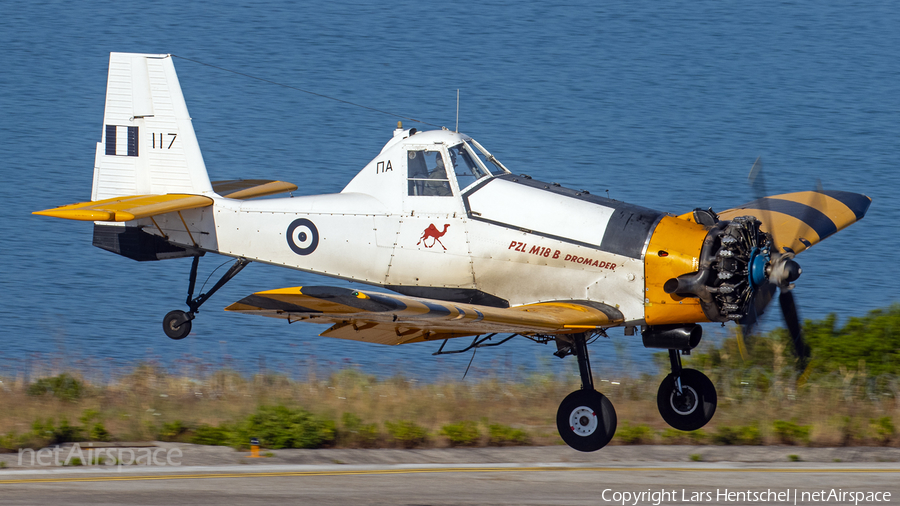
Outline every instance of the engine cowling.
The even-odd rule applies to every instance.
[[[694,297],[700,300],[705,314],[710,321],[732,321],[741,322],[756,318],[769,303],[777,287],[786,287],[800,275],[801,270],[790,251],[776,252],[772,237],[760,229],[761,222],[753,216],[742,216],[729,221],[717,222],[709,231],[700,255],[699,270],[670,279],[664,285],[665,292],[680,297]]]

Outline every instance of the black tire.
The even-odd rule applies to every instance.
[[[596,451],[608,444],[616,431],[617,421],[615,410],[611,402],[602,394],[594,390],[578,390],[568,395],[561,403],[557,415],[557,428],[562,439],[571,447],[579,451],[586,452]]]
[[[717,394],[713,384],[705,374],[693,369],[682,369],[681,374],[682,395],[677,394],[676,375],[673,373],[668,375],[660,385],[657,398],[658,408],[663,419],[672,427],[684,431],[691,431],[699,429],[707,424],[712,418],[716,410],[717,402]]]
[[[179,340],[188,336],[191,330],[191,315],[183,311],[177,310],[173,310],[166,314],[163,321],[163,330],[168,337],[174,340]]]

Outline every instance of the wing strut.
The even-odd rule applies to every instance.
[[[501,345],[520,334],[513,334],[498,342],[486,343],[486,341],[490,340],[492,337],[497,335],[497,333],[493,333],[479,340],[480,336],[476,336],[471,344],[465,348],[458,350],[443,351],[444,347],[449,340],[450,339],[445,339],[437,352],[436,352],[431,355],[438,355],[462,353],[472,349],[476,349],[484,347],[492,347]]]

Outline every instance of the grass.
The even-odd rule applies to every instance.
[[[149,364],[111,373],[108,379],[94,381],[67,370],[44,371],[31,381],[0,376],[0,404],[16,408],[0,410],[0,452],[77,441],[175,441],[244,447],[256,436],[267,449],[336,447],[353,448],[548,445],[563,444],[555,430],[558,402],[580,386],[574,359],[566,375],[538,373],[510,382],[499,378],[423,383],[401,377],[378,378],[348,367],[323,379],[315,376],[300,381],[272,372],[246,376],[229,369],[180,375]],[[844,357],[834,343],[852,342],[870,347],[900,340],[900,308],[900,304],[837,328],[832,320],[806,323],[805,330],[822,353],[815,352],[808,374],[798,375],[789,355],[789,338],[783,330],[747,339],[743,348],[731,337],[715,347],[706,341],[683,361],[685,366],[705,371],[716,386],[719,400],[715,418],[701,430],[683,433],[667,426],[657,413],[656,390],[669,368],[666,353],[659,354],[659,373],[596,383],[616,407],[619,425],[611,444],[681,444],[835,446],[860,445],[898,446],[897,423],[900,419],[900,363],[896,351],[886,354],[879,350],[863,353],[855,362]]]
[[[38,447],[70,441],[177,441],[247,447],[250,437],[260,437],[264,448],[319,447],[418,447],[539,445],[560,444],[554,425],[558,401],[577,387],[576,378],[536,375],[518,383],[492,379],[424,384],[399,377],[380,379],[349,368],[322,380],[295,381],[277,374],[246,376],[224,369],[200,379],[175,375],[147,366],[139,366],[111,383],[93,384],[72,373],[44,378],[31,384],[5,380],[6,389],[0,391],[0,403],[17,408],[0,411],[0,447],[11,452],[20,447]],[[896,445],[897,400],[890,396],[873,396],[852,381],[821,381],[801,387],[773,382],[764,388],[746,388],[744,380],[728,380],[729,372],[713,367],[711,374],[719,389],[719,407],[714,420],[702,430],[686,433],[669,428],[656,413],[655,396],[660,377],[643,376],[603,387],[618,411],[619,427],[612,444],[706,444],[739,445],[780,444],[816,446],[849,445]]]

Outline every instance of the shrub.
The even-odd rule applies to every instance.
[[[489,445],[494,446],[517,446],[529,444],[530,439],[527,433],[523,430],[500,424],[489,424]]]
[[[745,426],[738,426],[734,427],[728,426],[719,426],[712,438],[714,443],[725,445],[758,445],[762,444],[762,439],[760,431],[758,427],[754,425],[749,425]]]
[[[17,449],[21,447],[20,443],[20,439],[17,433],[12,432],[7,433],[7,434],[0,436],[0,453],[13,452]]]
[[[380,437],[380,432],[377,425],[373,423],[368,424],[364,424],[360,418],[354,414],[345,412],[342,416],[342,422],[343,430],[340,435],[342,443],[349,446],[358,447],[372,447],[376,445]]]
[[[402,420],[395,422],[385,421],[385,427],[392,440],[398,445],[405,448],[413,448],[422,444],[427,440],[427,433],[425,429],[411,421]]]
[[[77,400],[83,396],[85,389],[83,383],[66,372],[57,376],[46,378],[41,378],[29,385],[26,392],[31,396],[40,396],[48,393],[62,400],[71,401]]]
[[[693,431],[685,432],[688,438],[692,444],[702,444],[708,437],[705,431],[699,429]]]
[[[682,444],[686,443],[693,444],[702,444],[707,438],[707,434],[701,429],[693,431],[682,431],[672,428],[666,428],[660,435],[664,444]]]
[[[472,421],[460,421],[462,422],[453,423],[443,426],[440,431],[440,435],[447,437],[449,439],[451,446],[473,446],[478,444],[481,437],[481,434],[476,423]]]
[[[184,438],[190,430],[190,427],[180,420],[176,420],[172,422],[164,423],[158,434],[158,438],[162,441],[166,441],[170,442],[179,440],[180,438]]]
[[[32,425],[32,437],[35,438],[38,446],[59,444],[69,442],[75,442],[81,440],[82,436],[81,427],[70,425],[67,419],[61,418],[59,422],[59,426],[55,426],[52,419],[47,419],[44,423],[39,419],[35,420]]]
[[[100,412],[95,409],[85,409],[82,415],[79,419],[82,424],[87,425],[92,421],[100,418]]]
[[[107,442],[112,440],[112,436],[102,423],[98,421],[99,422],[94,423],[89,432],[89,440],[94,441]]]
[[[895,427],[890,416],[886,416],[879,418],[870,420],[871,425],[878,437],[880,445],[888,445],[895,434]]]
[[[239,428],[240,435],[247,441],[251,437],[258,437],[262,446],[273,449],[290,448],[317,448],[334,443],[336,428],[333,421],[320,419],[304,409],[291,409],[284,406],[260,406]],[[241,445],[248,444],[242,441]]]
[[[189,441],[194,444],[206,445],[229,446],[232,442],[232,434],[227,425],[213,426],[207,424],[203,424],[195,429],[193,435]]]
[[[900,355],[896,352],[900,346],[900,305],[895,303],[887,308],[872,310],[864,317],[850,317],[842,327],[837,327],[837,316],[832,314],[820,321],[811,321],[803,325],[804,336],[812,350],[815,358],[813,367],[820,373],[826,374],[844,367],[848,370],[860,370],[863,363],[868,375],[875,377],[884,374],[895,374],[900,366]]]
[[[634,426],[630,425],[627,421],[617,429],[616,434],[619,441],[625,444],[640,444],[650,442],[652,442],[653,436],[653,431],[649,426],[642,424]]]
[[[841,418],[840,428],[842,446],[849,446],[858,441],[862,441],[866,439],[867,435],[864,427],[861,426],[859,420],[853,417],[845,416]]]
[[[811,426],[807,425],[802,426],[792,422],[780,420],[773,421],[773,429],[780,442],[784,444],[794,445],[800,443],[805,444],[809,444]]]

